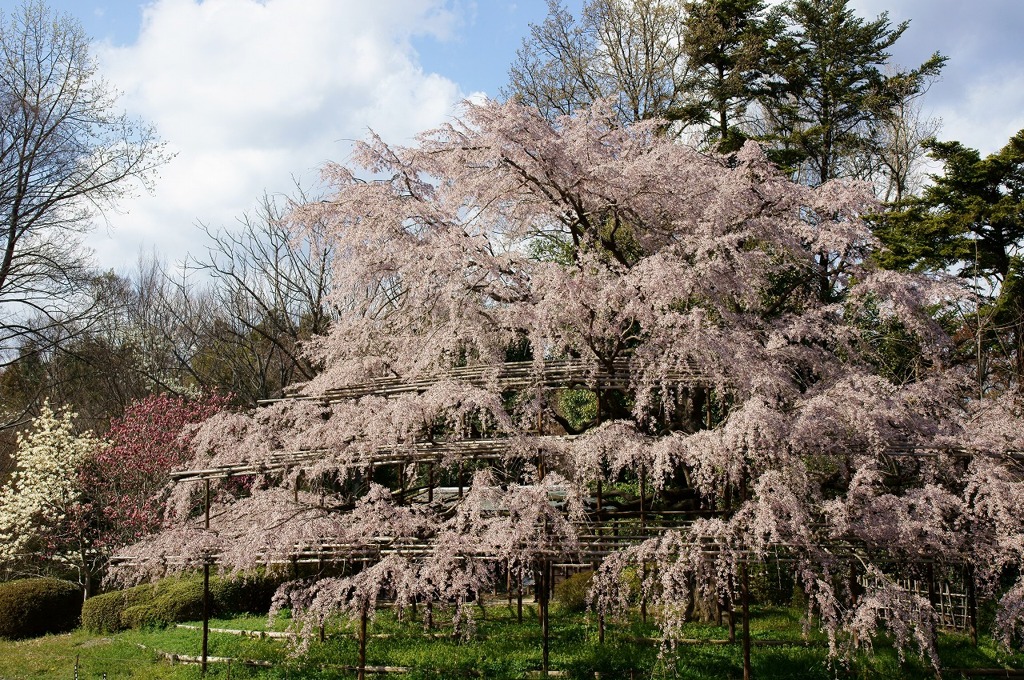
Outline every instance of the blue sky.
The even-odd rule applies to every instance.
[[[328,160],[345,162],[350,142],[371,127],[389,141],[404,143],[453,115],[466,96],[499,95],[509,65],[531,24],[543,21],[547,9],[542,0],[50,0],[51,6],[77,16],[93,39],[103,74],[123,93],[121,103],[130,113],[154,123],[177,157],[164,168],[154,193],[127,200],[90,241],[102,267],[125,271],[133,266],[140,252],[155,250],[172,263],[203,247],[197,223],[230,228],[263,192],[288,192],[294,177],[307,186],[316,183],[317,168]],[[1024,0],[850,0],[861,16],[872,17],[885,10],[893,21],[912,20],[908,31],[893,49],[895,64],[917,65],[937,50],[951,58],[948,67],[925,99],[925,114],[943,120],[939,137],[960,140],[989,154],[1024,126],[1024,55],[1019,28],[1024,25]],[[584,0],[569,0],[566,5],[577,10]],[[15,5],[15,0],[0,0],[0,9]]]

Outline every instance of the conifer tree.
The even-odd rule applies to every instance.
[[[905,33],[908,21],[892,26],[885,12],[870,22],[858,17],[849,6],[849,0],[793,0],[781,6],[780,17],[788,28],[771,52],[772,85],[761,101],[765,112],[766,138],[773,146],[773,158],[783,166],[794,170],[801,182],[816,185],[838,177],[855,176],[850,161],[860,154],[872,154],[876,124],[901,101],[921,91],[940,71],[946,59],[937,53],[916,68],[905,71],[886,72],[890,62],[889,48]]]

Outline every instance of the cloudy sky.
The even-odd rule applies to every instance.
[[[94,39],[103,74],[123,93],[121,103],[131,114],[153,122],[176,156],[163,170],[154,193],[126,201],[90,241],[102,266],[120,271],[132,267],[140,252],[154,250],[173,263],[203,249],[199,223],[228,228],[264,192],[288,192],[294,179],[313,186],[318,166],[328,160],[345,161],[351,140],[361,138],[370,126],[389,141],[402,143],[451,116],[465,97],[498,94],[505,81],[507,68],[530,25],[544,20],[546,1],[542,0],[52,0],[50,4],[77,17]],[[909,30],[894,48],[894,63],[914,67],[936,50],[949,57],[948,66],[925,100],[928,115],[942,119],[941,137],[960,140],[989,154],[1024,126],[1024,52],[1019,31],[1024,24],[1024,0],[850,0],[862,16],[873,17],[886,10],[894,22],[911,19]],[[583,0],[569,0],[568,7],[578,8]]]

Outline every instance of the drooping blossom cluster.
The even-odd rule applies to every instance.
[[[1017,397],[977,400],[950,338],[932,313],[957,301],[961,291],[950,281],[878,270],[870,263],[876,244],[862,217],[875,208],[866,187],[839,181],[811,189],[788,181],[752,143],[727,158],[704,154],[658,135],[658,122],[621,127],[606,103],[553,122],[524,106],[489,102],[467,106],[464,119],[425,134],[413,148],[392,147],[374,136],[353,154],[359,169],[330,165],[324,174],[335,190],[329,200],[298,207],[303,223],[326,225],[339,253],[333,296],[340,318],[307,348],[322,372],[288,399],[250,413],[216,415],[196,433],[194,469],[239,465],[255,477],[249,492],[214,485],[211,529],[200,531],[195,484],[177,492],[178,525],[133,550],[140,564],[185,564],[214,555],[232,569],[270,563],[329,544],[339,559],[373,558],[334,577],[283,587],[278,601],[309,613],[314,624],[336,609],[361,613],[385,596],[400,602],[465,602],[506,569],[521,576],[556,555],[581,554],[584,535],[599,529],[602,515],[594,512],[598,483],[632,482],[642,510],[655,516],[673,498],[684,498],[698,518],[601,556],[592,601],[606,615],[629,607],[636,587],[658,614],[668,640],[679,634],[696,601],[735,601],[739,573],[754,562],[787,559],[835,653],[887,626],[898,643],[932,656],[934,618],[927,603],[900,590],[892,565],[978,566],[971,577],[990,595],[1003,575],[1022,572],[1021,478],[1012,454],[1022,448]],[[457,499],[424,504],[425,465],[393,461],[432,446],[444,451],[430,470],[452,483],[463,467],[480,468]],[[568,428],[568,389],[589,392],[597,415],[578,436]],[[1021,622],[1021,584],[1001,595],[999,622],[1007,640]],[[504,441],[503,454],[475,462],[457,446],[484,438]],[[552,383],[547,370],[556,361],[572,361],[580,371],[564,384]],[[383,459],[394,473],[390,494],[373,483],[374,467]],[[508,361],[528,362],[529,380],[511,383],[504,377]]]

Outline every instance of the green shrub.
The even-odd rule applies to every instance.
[[[203,595],[202,583],[200,579],[175,577],[162,580],[151,586],[151,596],[137,603],[125,607],[121,614],[121,623],[126,628],[163,627],[179,622],[196,620],[202,617]]]
[[[0,584],[0,637],[13,639],[39,636],[44,634],[64,632],[75,628],[78,622],[82,605],[82,594],[78,585],[71,582],[53,578],[35,578],[13,581]]]
[[[181,622],[198,620],[202,617],[203,595],[201,576],[190,575],[163,579],[153,584],[145,584],[121,591],[114,591],[91,598],[82,609],[82,624],[87,630],[98,633],[119,631],[131,628],[161,627]],[[264,614],[269,610],[271,599],[281,579],[260,572],[251,572],[225,577],[213,576],[210,581],[210,597],[211,615],[218,616],[243,613]]]
[[[121,613],[125,607],[125,596],[124,591],[114,591],[94,596],[85,601],[82,608],[81,617],[82,626],[91,633],[114,633],[123,629],[121,622]]]
[[[555,599],[564,611],[575,612],[584,612],[587,607],[587,597],[594,575],[593,571],[585,571],[573,575],[555,586]]]
[[[154,586],[150,584],[144,584],[129,589],[113,591],[94,596],[83,603],[81,618],[82,626],[87,630],[94,633],[112,633],[121,631],[130,627],[124,622],[123,613],[126,608],[145,603],[153,599],[155,592]]]
[[[281,577],[269,575],[262,571],[237,573],[229,576],[211,578],[210,586],[213,610],[218,616],[233,614],[264,614],[269,611],[273,595],[282,581]]]

